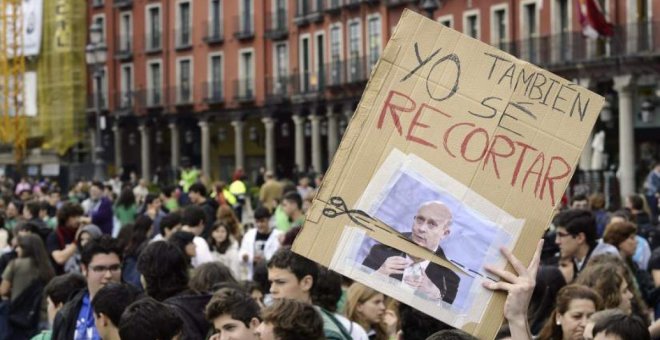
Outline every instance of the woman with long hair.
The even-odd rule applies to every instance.
[[[122,227],[128,224],[134,223],[138,212],[138,209],[135,196],[131,188],[127,187],[121,190],[121,192],[113,209],[115,216],[119,221]]]
[[[130,232],[124,233],[126,239],[124,245],[124,258],[122,272],[122,277],[123,281],[132,284],[137,287],[141,287],[140,274],[137,270],[137,263],[139,256],[148,243],[148,239],[152,229],[153,225],[152,219],[145,215],[141,215],[136,220],[134,224],[127,226],[126,232],[130,227]]]
[[[240,243],[243,233],[240,222],[233,210],[230,206],[222,205],[218,208],[216,216],[216,220],[224,222],[228,226],[230,233],[234,238],[236,240]]]
[[[0,296],[8,296],[12,300],[19,296],[34,280],[40,280],[45,285],[55,274],[42,240],[38,235],[30,234],[18,236],[18,245],[16,249],[18,258],[12,260],[5,270],[2,276],[2,282],[0,285]]]
[[[346,303],[345,314],[350,320],[355,322],[364,328],[368,335],[370,340],[386,340],[394,334],[388,334],[384,319],[386,313],[385,296],[371,288],[359,283],[355,282],[349,288],[347,292],[347,299]]]
[[[557,295],[556,306],[545,325],[538,336],[538,340],[582,340],[584,329],[590,316],[597,311],[601,309],[601,298],[595,290],[583,285],[576,284],[572,284],[562,288]]]
[[[626,268],[609,263],[590,264],[581,272],[575,283],[593,288],[602,298],[604,309],[617,308],[628,314],[632,313],[632,301],[634,296],[631,290],[630,282],[625,277]]]
[[[215,260],[220,262],[229,268],[235,278],[240,278],[240,270],[239,247],[238,243],[231,234],[227,224],[221,220],[215,222],[211,231],[211,233],[207,241],[213,257]]]

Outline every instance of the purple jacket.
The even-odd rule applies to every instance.
[[[113,213],[112,204],[110,200],[106,197],[102,197],[100,203],[93,205],[89,213],[93,224],[99,227],[104,234],[111,235],[113,230]]]

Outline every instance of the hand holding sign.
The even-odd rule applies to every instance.
[[[385,261],[377,271],[382,274],[389,276],[395,274],[402,274],[406,268],[412,264],[412,260],[408,258],[400,256],[391,256],[385,260]]]

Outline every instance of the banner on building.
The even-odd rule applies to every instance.
[[[371,77],[319,191],[306,216],[305,224],[293,247],[294,251],[447,323],[482,338],[494,338],[503,318],[504,293],[494,293],[483,288],[481,283],[500,279],[484,269],[485,263],[504,268],[507,260],[499,253],[500,246],[509,247],[525,264],[529,262],[560,201],[604,101],[601,97],[573,83],[411,11],[405,10]]]
[[[38,64],[38,98],[39,126],[45,142],[43,148],[52,149],[62,154],[79,141],[83,131],[85,122],[86,76],[85,49],[86,37],[86,6],[81,6],[79,1],[73,0],[53,0],[44,2],[43,38],[42,51]]]
[[[19,48],[17,51],[24,56],[38,56],[40,49],[42,34],[43,0],[22,0],[20,3],[20,13],[16,14],[22,16],[22,20],[18,21],[21,25],[14,25],[15,20],[14,9],[18,2],[14,6],[11,2],[6,5],[6,14],[4,18],[7,20],[6,32],[7,46],[13,46],[17,33],[22,31],[22,48]],[[9,57],[11,57],[17,52],[11,48],[9,52]]]

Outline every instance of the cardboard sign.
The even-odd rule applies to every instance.
[[[503,320],[504,293],[493,293],[482,288],[483,280],[500,280],[482,268],[488,263],[505,268],[506,260],[498,253],[501,246],[509,247],[523,262],[528,263],[563,194],[603,103],[603,98],[573,83],[406,9],[374,71],[316,198],[309,210],[304,226],[293,247],[294,251],[416,308],[436,318],[481,338],[494,338]]]

